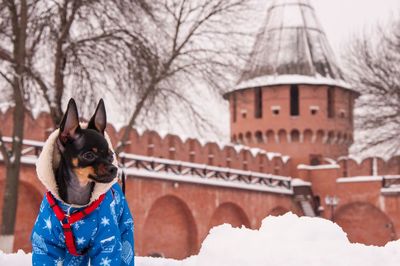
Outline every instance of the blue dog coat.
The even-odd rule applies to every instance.
[[[39,214],[37,218],[31,235],[32,247],[32,262],[33,266],[40,265],[69,265],[73,266],[84,265],[89,265],[89,260],[91,265],[111,266],[118,265],[134,265],[134,255],[133,220],[125,198],[116,179],[108,184],[96,184],[91,197],[90,203],[98,199],[100,195],[105,194],[103,201],[94,211],[75,223],[71,226],[75,242],[76,249],[82,256],[74,256],[68,252],[65,242],[65,238],[61,223],[56,216],[46,197],[42,201]],[[51,192],[57,203],[66,214],[70,214],[83,209],[87,206],[76,206],[67,204],[60,199],[56,188],[53,168],[54,170],[58,162],[54,145],[55,136],[56,131],[48,139],[38,160],[37,167],[38,176],[47,189]]]

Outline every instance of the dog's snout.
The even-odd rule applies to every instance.
[[[116,167],[113,165],[108,165],[106,168],[107,172],[112,176],[115,177],[117,173],[117,169],[118,171],[117,167]]]

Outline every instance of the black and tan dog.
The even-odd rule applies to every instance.
[[[104,103],[101,99],[95,112],[86,127],[80,124],[75,100],[71,99],[59,129],[51,134],[45,144],[37,163],[37,173],[40,180],[48,190],[42,203],[32,234],[32,242],[33,252],[32,259],[33,265],[105,265],[134,265],[133,221],[124,196],[117,182],[117,169],[114,158],[111,143],[105,133],[106,123],[106,115]]]
[[[116,177],[117,169],[113,164],[113,153],[108,146],[108,143],[104,136],[104,132],[106,125],[106,114],[103,100],[100,101],[94,114],[85,130],[80,127],[77,108],[74,100],[70,99],[67,111],[60,125],[60,132],[57,142],[57,146],[60,152],[61,160],[55,176],[59,194],[63,201],[70,204],[84,205],[88,204],[96,182],[101,183],[109,183]]]

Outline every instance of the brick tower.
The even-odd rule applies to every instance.
[[[327,158],[335,158],[348,154],[348,150],[353,141],[353,105],[358,93],[352,90],[344,80],[342,72],[337,63],[331,48],[315,14],[315,11],[308,0],[274,0],[268,9],[266,19],[257,37],[250,57],[234,90],[224,96],[230,102],[231,123],[231,141],[253,147],[257,147],[270,151],[290,155],[294,166],[301,163],[314,165],[321,164]]]

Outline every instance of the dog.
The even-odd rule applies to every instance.
[[[31,235],[32,247],[32,265],[102,265],[134,265],[133,220],[125,198],[117,181],[117,171],[116,162],[109,139],[105,132],[107,122],[105,106],[103,100],[99,101],[95,112],[86,127],[80,123],[76,103],[71,99],[60,125],[59,129],[51,134],[45,144],[36,164],[38,177],[48,191],[43,200]]]

